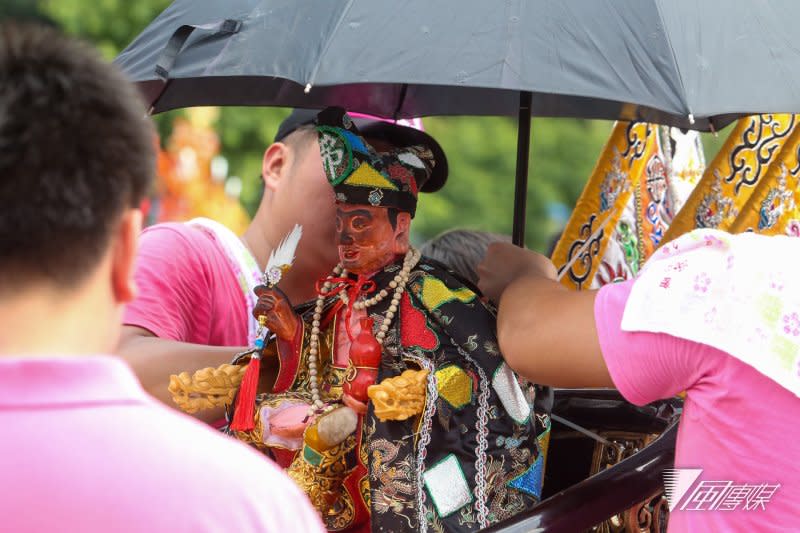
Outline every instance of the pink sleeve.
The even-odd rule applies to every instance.
[[[202,342],[192,327],[192,322],[202,324],[207,323],[211,305],[210,275],[205,259],[209,241],[200,232],[183,224],[158,224],[146,229],[141,235],[136,265],[135,280],[138,290],[137,298],[126,306],[123,323],[143,328],[162,338],[187,342]]]
[[[602,353],[613,382],[622,395],[631,403],[643,405],[659,399],[668,398],[690,388],[700,380],[706,371],[703,362],[712,358],[703,357],[712,349],[704,345],[660,333],[622,331],[621,323],[626,301],[635,280],[622,283],[605,285],[599,292],[595,301],[594,314]]]

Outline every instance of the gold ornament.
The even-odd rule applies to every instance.
[[[246,367],[238,365],[224,364],[217,368],[205,368],[197,371],[191,375],[187,372],[183,372],[177,375],[171,375],[168,390],[172,394],[173,400],[182,410],[188,413],[195,413],[199,411],[231,404],[242,379]]]
[[[401,375],[385,379],[379,385],[373,385],[368,388],[368,396],[373,401],[375,415],[382,421],[393,420],[405,420],[422,412],[425,401],[428,370],[405,370]]]

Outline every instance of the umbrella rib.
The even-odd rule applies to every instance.
[[[401,110],[404,104],[408,88],[408,83],[402,84],[400,95],[398,99],[398,103],[393,114],[392,118],[396,121]]]
[[[682,93],[684,106],[686,108],[690,123],[694,123],[693,112],[688,102],[687,93],[680,68],[679,67],[673,44],[663,16],[659,0],[653,0],[654,5],[660,22],[663,29],[664,37],[669,49]]]
[[[325,56],[330,46],[331,36],[336,34],[346,16],[352,7],[354,0],[348,0],[347,5],[342,10],[338,20],[329,34],[325,44],[324,48],[320,54],[314,67],[312,70],[310,78],[307,82],[305,91],[308,92],[315,82],[316,76],[321,65],[323,57]]]

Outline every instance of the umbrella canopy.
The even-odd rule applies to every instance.
[[[794,43],[795,23],[800,15],[800,3],[793,0],[593,0],[511,0],[503,1],[355,0],[336,2],[297,0],[175,0],[115,61],[141,86],[156,112],[197,105],[271,105],[317,108],[335,104],[360,112],[398,118],[432,115],[517,115],[520,91],[532,92],[531,113],[536,116],[562,116],[650,121],[697,129],[720,128],[741,114],[800,111],[800,48]]]
[[[743,114],[800,111],[800,51],[793,43],[794,22],[800,13],[797,0],[651,0],[507,0],[500,2],[453,0],[351,0],[342,2],[305,0],[176,0],[115,60],[141,88],[153,112],[200,105],[316,107],[340,105],[350,110],[397,119],[431,115],[519,115],[513,242],[523,243],[531,115],[636,120],[700,129],[720,129]]]

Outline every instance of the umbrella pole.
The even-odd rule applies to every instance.
[[[527,196],[528,174],[530,143],[532,92],[520,92],[520,103],[518,119],[518,136],[514,206],[512,238],[513,245],[524,247],[525,239],[526,206]]]

